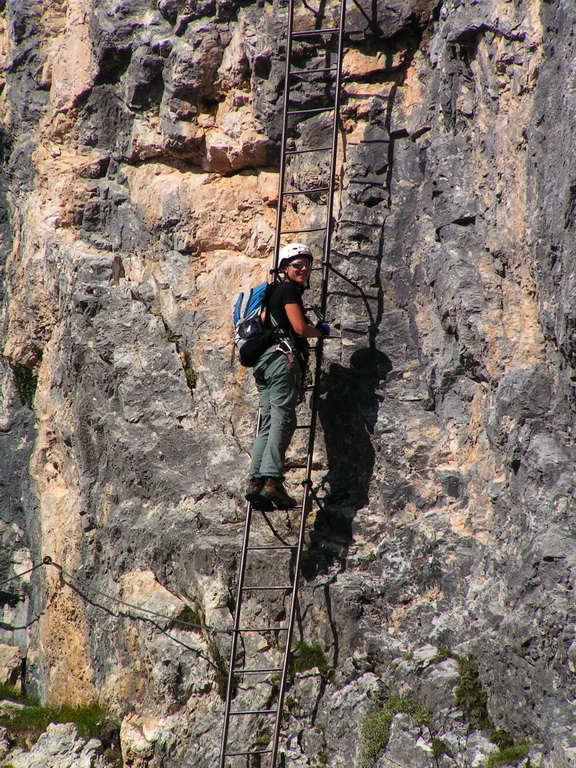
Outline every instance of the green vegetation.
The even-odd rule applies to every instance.
[[[454,659],[458,664],[460,681],[455,691],[455,703],[462,711],[471,728],[473,728],[504,734],[495,730],[487,708],[487,695],[482,686],[477,665],[471,656],[464,658],[456,654],[448,648],[440,648],[430,663],[440,663],[448,659]]]
[[[433,664],[440,663],[450,658],[453,659],[458,660],[459,657],[450,650],[452,649],[445,647],[438,648],[438,649],[436,654],[430,663]]]
[[[45,706],[38,704],[25,704],[25,706],[5,711],[0,717],[0,725],[6,728],[15,739],[20,746],[35,741],[48,727],[50,723],[74,723],[80,736],[86,740],[97,737],[102,741],[105,746],[112,747],[113,743],[118,741],[119,727],[112,722],[103,708],[96,704],[75,707],[66,705],[58,706]],[[103,729],[107,734],[108,738],[103,738]],[[8,700],[15,701],[11,695]],[[117,755],[108,755],[115,759]]]
[[[489,731],[495,729],[487,709],[487,695],[482,686],[477,665],[472,658],[457,658],[460,675],[460,682],[455,692],[455,703],[462,711],[471,727]]]
[[[225,701],[228,684],[228,672],[227,665],[221,654],[220,648],[211,633],[206,623],[205,613],[201,606],[194,602],[194,604],[186,604],[180,611],[176,617],[172,618],[166,629],[170,630],[179,629],[185,631],[195,631],[202,635],[207,644],[207,655],[201,654],[202,658],[212,666],[216,673],[215,682],[216,688],[221,699]],[[233,692],[237,689],[234,681]]]
[[[0,683],[0,701],[4,701],[7,700],[13,702],[25,704],[35,704],[36,702],[31,699],[26,693],[20,691],[14,686],[4,683]]]
[[[178,345],[179,341],[181,337],[180,335],[176,334],[170,329],[166,323],[165,324],[166,334],[167,340],[171,343]]]
[[[388,741],[391,723],[396,714],[403,713],[409,715],[419,724],[429,726],[431,715],[430,710],[415,700],[393,695],[382,708],[369,715],[363,724],[361,732],[362,742],[360,764],[361,768],[372,768]]]
[[[104,710],[96,704],[83,707],[64,706],[58,707],[34,705],[11,710],[0,716],[0,724],[7,728],[17,736],[25,736],[34,740],[45,731],[50,723],[73,723],[77,726],[79,734],[84,738],[88,739],[97,736],[105,715]]]
[[[4,727],[18,746],[27,748],[37,740],[42,733],[46,731],[50,723],[74,723],[80,736],[87,741],[92,738],[98,738],[102,743],[106,760],[118,768],[122,768],[122,764],[119,737],[119,725],[109,715],[106,709],[97,704],[82,706],[42,706],[37,700],[7,684],[0,684],[0,701],[8,701],[23,705],[12,709],[7,707],[0,717],[0,726]]]
[[[183,369],[187,384],[189,389],[193,392],[196,387],[197,383],[197,375],[193,367],[190,356],[187,350],[186,350],[181,342],[181,335],[175,333],[168,325],[160,313],[160,316],[164,325],[167,340],[171,343],[175,345],[177,351],[183,363]]]
[[[514,740],[507,730],[500,729],[493,729],[490,734],[490,740],[498,746],[500,750],[504,750],[510,747],[514,747]]]
[[[270,686],[270,690],[267,697],[264,705],[264,709],[271,709],[278,698],[280,687],[278,683],[272,682]]]
[[[36,391],[38,378],[29,368],[19,364],[15,364],[12,368],[15,386],[20,398],[22,404],[32,409]]]
[[[216,685],[219,696],[224,702],[226,699],[228,680],[228,670],[227,665],[220,652],[219,647],[213,638],[208,639],[208,650],[212,665],[216,671]],[[235,681],[233,684],[233,695],[235,695],[236,687]]]
[[[287,709],[291,711],[299,708],[300,704],[299,699],[291,695],[288,695],[285,700],[285,704]]]
[[[315,768],[324,768],[328,765],[329,759],[327,746],[327,742],[325,732],[325,725],[322,723],[317,723],[315,727],[316,732],[320,734],[322,738],[322,745],[319,751],[317,756],[318,762]]]
[[[299,641],[296,645],[292,658],[292,668],[294,672],[303,672],[317,667],[322,677],[329,681],[333,675],[333,670],[327,660],[325,653],[318,644],[309,644],[303,641]]]
[[[517,745],[508,747],[489,757],[485,763],[485,768],[497,768],[504,765],[516,765],[528,755],[530,745],[524,742]]]
[[[197,382],[197,374],[189,362],[184,368],[184,372],[188,387],[192,392],[196,388]]]
[[[491,756],[485,763],[485,768],[497,768],[502,765],[515,765],[526,756],[529,750],[529,744],[522,742],[516,745],[510,733],[503,729],[496,729],[488,711],[487,702],[487,695],[482,686],[477,665],[471,656],[464,658],[456,654],[448,648],[440,648],[431,663],[440,663],[449,658],[454,659],[458,663],[460,682],[455,691],[455,703],[462,711],[471,729],[478,729],[487,732],[491,741],[499,747],[499,752]]]
[[[226,700],[228,677],[227,673],[219,672],[218,673],[215,680],[218,694],[223,702]]]
[[[432,756],[436,761],[443,753],[448,757],[453,759],[454,755],[452,751],[443,739],[436,737],[434,737],[432,741]]]
[[[264,749],[268,747],[272,738],[272,735],[270,726],[265,726],[258,732],[254,740],[254,744],[255,748],[260,748]]]
[[[206,628],[205,618],[202,609],[197,606],[185,605],[176,617],[172,619],[167,629],[178,629],[187,630],[202,629]]]

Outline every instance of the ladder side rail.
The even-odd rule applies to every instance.
[[[310,488],[319,398],[319,385],[321,370],[323,345],[321,338],[316,348],[315,384],[313,391],[307,458],[298,542],[296,549],[290,610],[281,680],[276,711],[276,719],[271,753],[270,768],[275,768],[282,722],[284,698],[291,654],[291,646],[295,622],[301,558],[306,528],[307,510]],[[345,14],[345,0],[341,0],[337,58],[333,130],[332,135],[326,229],[322,266],[321,301],[321,312],[325,314],[327,299],[330,255],[333,226],[333,201],[336,170],[343,41]],[[286,55],[280,167],[273,265],[273,271],[276,276],[279,254],[284,201],[287,148],[287,134],[289,114],[289,99],[293,34],[294,0],[290,0],[289,4]],[[237,595],[227,688],[224,725],[222,738],[219,768],[225,768],[226,750],[234,685],[234,671],[239,634],[240,616],[248,550],[252,510],[248,502],[240,567],[237,588]],[[260,427],[260,411],[258,417],[257,434]]]
[[[283,706],[287,678],[289,667],[290,653],[296,614],[297,598],[300,576],[300,566],[306,529],[308,499],[310,494],[313,460],[319,404],[321,368],[322,364],[323,340],[319,338],[315,350],[316,355],[315,366],[315,383],[312,393],[311,414],[310,419],[306,467],[299,533],[294,569],[292,598],[287,629],[284,659],[278,697],[278,707],[272,746],[272,755],[269,768],[275,768],[282,722]]]
[[[297,598],[300,575],[300,566],[306,527],[308,499],[310,492],[311,478],[319,403],[323,342],[321,337],[316,346],[316,359],[307,455],[306,470],[302,503],[300,525],[293,580],[293,587],[282,672],[278,696],[278,707],[272,743],[272,752],[269,764],[271,768],[276,766],[284,706],[284,699],[291,653],[291,648],[296,614]],[[327,301],[331,244],[333,229],[333,203],[337,158],[343,44],[346,6],[346,0],[341,0],[337,55],[333,128],[332,133],[329,184],[330,192],[327,203],[326,229],[322,267],[321,296],[321,313],[325,316]]]
[[[338,38],[333,120],[329,184],[330,190],[327,203],[326,233],[324,246],[320,309],[324,318],[326,313],[332,235],[334,226],[333,216],[334,202],[334,192],[336,172],[339,123],[342,75],[343,44],[345,27],[346,0],[341,0]],[[321,357],[317,356],[316,376],[320,373]]]
[[[252,503],[247,502],[241,558],[238,576],[236,600],[228,674],[224,718],[224,722],[221,739],[221,746],[219,762],[219,768],[225,768],[226,751],[230,721],[230,715],[234,689],[234,670],[238,643],[243,590],[246,571],[252,514]],[[259,407],[257,419],[256,436],[260,430],[261,422],[261,411]]]
[[[232,631],[232,636],[225,705],[224,720],[221,742],[221,747],[219,763],[219,768],[224,768],[225,762],[232,701],[234,689],[234,672],[235,662],[238,644],[238,639],[240,635],[238,631],[242,601],[242,591],[246,568],[247,552],[247,548],[250,530],[252,511],[251,505],[248,501],[246,511],[246,518],[244,532],[244,538],[238,580],[234,622],[234,627]]]
[[[290,0],[288,11],[288,27],[287,32],[283,111],[282,122],[280,169],[279,170],[278,192],[276,222],[274,245],[273,264],[272,270],[275,281],[278,277],[277,272],[280,247],[284,198],[284,193],[286,169],[286,144],[289,113],[289,97],[292,53],[294,7],[294,0]]]
[[[309,480],[311,471],[314,440],[314,429],[311,428],[309,439],[309,453],[307,459],[306,481],[304,485],[298,541],[298,545],[294,567],[293,586],[282,671],[278,695],[276,718],[272,743],[272,753],[269,766],[275,768],[277,758],[284,706],[284,699],[291,655],[292,640],[296,615],[297,597],[300,575],[300,565],[306,529],[307,511],[310,484]]]

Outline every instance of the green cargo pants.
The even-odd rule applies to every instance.
[[[277,352],[272,348],[266,351],[253,369],[256,384],[259,393],[260,415],[260,428],[253,445],[250,478],[271,477],[283,478],[285,467],[285,455],[296,427],[296,416],[295,411],[298,398],[300,382],[300,367],[296,359],[291,360],[284,354]]]

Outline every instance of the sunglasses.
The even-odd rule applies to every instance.
[[[310,270],[311,268],[311,263],[307,262],[300,262],[294,261],[296,262],[291,262],[288,266],[292,267],[298,270],[307,269],[305,270]]]

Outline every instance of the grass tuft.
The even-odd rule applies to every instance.
[[[443,754],[452,759],[454,759],[454,755],[452,751],[448,745],[442,738],[434,737],[432,741],[432,757],[436,760]]]
[[[203,611],[198,607],[189,605],[185,605],[175,618],[172,619],[167,629],[178,629],[194,631],[196,629],[202,629],[207,628]]]
[[[36,391],[38,378],[30,369],[20,364],[15,364],[12,368],[14,383],[22,404],[32,409]]]
[[[35,741],[48,727],[49,723],[75,723],[81,738],[88,739],[99,736],[100,729],[107,718],[105,710],[96,704],[79,707],[65,706],[55,707],[36,704],[8,711],[0,716],[0,725],[5,727],[19,740],[30,740]]]
[[[459,658],[450,648],[446,647],[439,647],[436,654],[430,663],[433,664],[441,663],[448,659],[453,659],[458,660]]]
[[[394,695],[386,703],[382,708],[370,714],[365,721],[361,729],[362,743],[360,761],[360,768],[372,768],[388,742],[391,724],[396,714],[403,713],[409,715],[419,724],[428,726],[430,723],[431,713],[429,709],[415,700]]]
[[[500,766],[508,765],[515,766],[528,755],[530,747],[529,743],[525,742],[502,749],[488,758],[485,763],[485,768],[497,768]]]
[[[97,704],[81,706],[44,706],[39,704],[37,700],[7,684],[0,684],[0,700],[15,702],[24,706],[7,709],[0,717],[0,726],[5,728],[19,747],[28,748],[45,732],[51,723],[74,723],[80,737],[87,741],[92,738],[98,738],[102,744],[105,758],[117,768],[122,768],[118,723],[111,718],[107,710]]]
[[[196,373],[194,369],[191,364],[187,364],[184,368],[184,372],[186,380],[188,387],[191,391],[194,391],[197,385],[198,378]]]
[[[300,640],[296,645],[292,660],[292,667],[294,672],[302,672],[317,668],[324,679],[328,679],[333,675],[333,670],[327,660],[325,653],[318,644],[309,644]]]
[[[21,691],[16,687],[6,683],[0,683],[0,701],[9,701],[29,705],[37,704],[37,701],[33,699],[26,693]]]
[[[495,728],[488,712],[487,703],[487,695],[481,684],[477,665],[472,658],[457,658],[459,668],[460,682],[455,692],[455,705],[461,709],[471,728],[480,729],[490,731]]]

